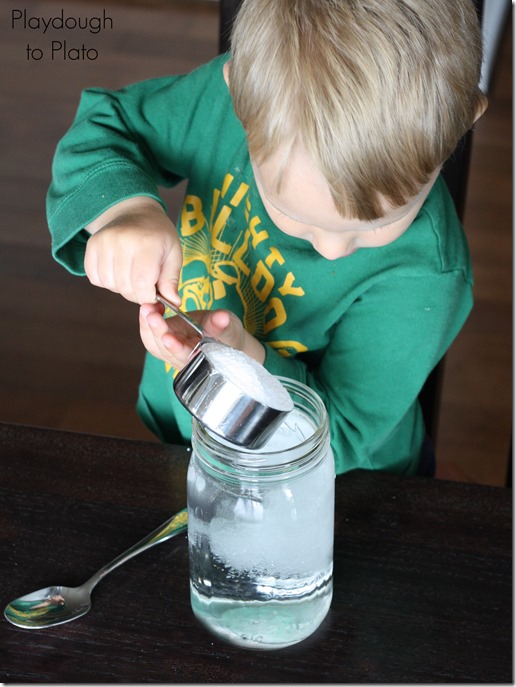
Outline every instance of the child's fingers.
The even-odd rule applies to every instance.
[[[156,255],[156,248],[144,245],[130,256],[129,264],[124,264],[121,260],[117,270],[119,281],[120,293],[127,299],[140,304],[151,303],[155,300],[156,292],[156,282],[158,278],[160,265]]]
[[[84,264],[86,273],[91,283],[120,294],[128,300],[141,304],[154,302],[156,297],[156,286],[162,291],[163,295],[179,305],[181,301],[178,292],[178,284],[182,263],[182,250],[174,227],[168,218],[161,212],[155,217],[151,217],[146,232],[139,226],[124,225],[104,227],[91,236],[87,241]]]
[[[103,286],[99,270],[99,255],[94,243],[91,239],[87,242],[84,259],[84,268],[87,277],[92,284],[99,287]]]
[[[205,312],[201,319],[202,326],[206,334],[234,348],[239,348],[241,336],[242,325],[239,319],[227,310],[215,310]]]
[[[172,247],[162,265],[160,273],[157,282],[157,288],[164,297],[168,299],[177,306],[181,306],[181,300],[178,289],[179,283],[179,278],[182,266],[183,256],[181,247],[178,240]]]
[[[95,250],[91,250],[85,257],[85,267],[86,274],[90,282],[95,286],[107,289],[113,292],[122,294],[127,290],[120,281],[120,272],[116,269],[114,260],[112,255],[108,254],[104,254]],[[87,262],[86,257],[90,257]]]
[[[119,250],[113,238],[113,234],[108,235],[105,231],[101,231],[89,238],[86,248],[84,262],[84,266],[87,277],[92,284],[120,294],[129,300],[136,301],[131,272],[132,257],[124,252]],[[153,299],[152,288],[147,302]]]
[[[217,310],[205,313],[202,319],[202,325],[207,334],[219,340],[224,343],[244,352],[258,362],[262,364],[265,359],[265,348],[261,342],[245,330],[242,321],[233,313],[226,310]]]
[[[203,328],[208,335],[228,345],[241,350],[243,345],[244,332],[242,323],[234,314],[226,310],[207,311],[201,319]]]
[[[188,361],[192,350],[199,341],[198,335],[193,328],[177,316],[166,319],[162,318],[163,308],[159,309],[156,304],[144,304],[140,310],[140,332],[142,340],[147,350],[156,357],[170,363],[174,368],[181,369]],[[263,363],[265,356],[264,345],[245,331],[242,323],[236,315],[227,310],[193,311],[188,314],[199,323],[206,334],[237,349],[245,352],[259,362]]]
[[[188,360],[192,349],[198,341],[198,337],[189,333],[185,335],[180,326],[176,332],[173,326],[179,318],[168,320],[163,319],[161,312],[155,304],[144,304],[140,310],[140,334],[145,348],[154,356],[169,363],[174,367],[178,369],[182,368]]]

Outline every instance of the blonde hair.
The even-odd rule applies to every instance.
[[[342,215],[368,221],[383,215],[382,196],[394,207],[406,204],[429,179],[430,175],[450,156],[460,138],[472,125],[485,100],[478,87],[482,54],[480,30],[472,0],[244,0],[232,31],[229,85],[236,113],[246,130],[251,156],[260,163],[281,146],[300,141],[328,183],[336,208]]]

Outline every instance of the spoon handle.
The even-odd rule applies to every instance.
[[[183,509],[135,544],[99,570],[83,585],[91,592],[101,579],[113,570],[131,558],[158,544],[166,541],[176,535],[186,530],[188,521],[187,509]]]
[[[178,315],[194,329],[199,334],[204,338],[204,333],[201,327],[189,316],[184,312],[177,306],[167,300],[157,291],[156,297],[161,303],[172,310]]]

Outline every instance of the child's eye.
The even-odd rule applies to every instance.
[[[291,222],[295,222],[299,224],[304,224],[299,220],[297,220],[291,217],[283,212],[278,208],[275,206],[271,205],[273,208],[275,213],[281,218],[283,218]]]

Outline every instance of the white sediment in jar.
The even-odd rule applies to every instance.
[[[215,370],[244,393],[265,406],[281,411],[290,411],[293,407],[293,403],[289,394],[280,382],[259,363],[241,351],[222,344],[214,343],[208,343],[203,346],[203,351],[213,368]]]
[[[334,467],[332,450],[328,444],[324,451],[332,458],[320,463],[315,469],[286,482],[283,488],[270,488],[265,484],[261,486],[246,484],[240,496],[220,494],[209,528],[210,545],[213,553],[229,567],[235,570],[257,571],[286,578],[308,576],[330,564],[334,529],[320,524],[330,522],[333,505]],[[313,435],[317,428],[300,409],[295,408],[267,443],[260,449],[249,454],[249,460],[245,461],[242,453],[238,462],[264,468],[281,464],[285,459],[283,451],[290,450],[289,458],[299,458],[305,450],[296,448]]]

